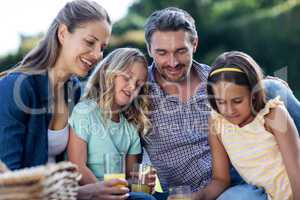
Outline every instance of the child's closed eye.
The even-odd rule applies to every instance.
[[[243,101],[243,100],[239,98],[240,99],[233,99],[233,103],[238,104],[242,103]]]
[[[128,74],[126,73],[122,73],[117,76],[121,76],[125,81],[129,82],[131,78],[132,77]]]
[[[216,104],[221,105],[225,104],[226,102],[224,100],[220,100],[216,99]]]

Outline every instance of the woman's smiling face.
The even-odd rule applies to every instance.
[[[108,44],[110,38],[111,32],[111,26],[104,20],[100,21],[93,21],[85,23],[76,28],[73,32],[69,32],[66,26],[62,24],[59,30],[58,37],[60,41],[61,46],[61,50],[58,61],[64,66],[66,70],[73,74],[80,76],[85,76],[95,65],[98,61],[102,59],[103,55],[103,51]]]

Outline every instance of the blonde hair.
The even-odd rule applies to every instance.
[[[143,64],[147,71],[147,62],[145,57],[141,51],[135,48],[118,48],[105,57],[96,67],[88,80],[83,97],[85,99],[91,99],[97,102],[103,111],[103,115],[105,119],[111,119],[112,115],[112,106],[114,98],[114,80],[117,75],[127,70],[134,62],[138,62]],[[147,99],[148,89],[146,83],[141,89],[139,96],[132,101],[130,105],[125,107],[122,111],[128,121],[134,124],[137,128],[139,133],[142,137],[146,135],[150,128],[150,121],[147,115],[149,108],[148,97]]]

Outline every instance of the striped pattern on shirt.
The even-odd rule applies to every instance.
[[[264,116],[270,112],[270,109],[283,104],[277,99],[273,99],[268,102],[263,110],[261,110],[252,122],[242,127],[232,124],[215,111],[212,111],[212,125],[224,146],[232,164],[246,182],[264,188],[268,196],[268,200],[292,200],[292,193],[290,184],[279,147],[274,135],[266,130],[264,124]]]

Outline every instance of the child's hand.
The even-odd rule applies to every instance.
[[[94,188],[95,196],[96,198],[94,199],[105,200],[112,199],[123,200],[127,199],[129,196],[128,182],[124,179],[111,179],[111,180],[99,182],[96,184],[96,188]],[[121,187],[119,186],[122,185]]]

